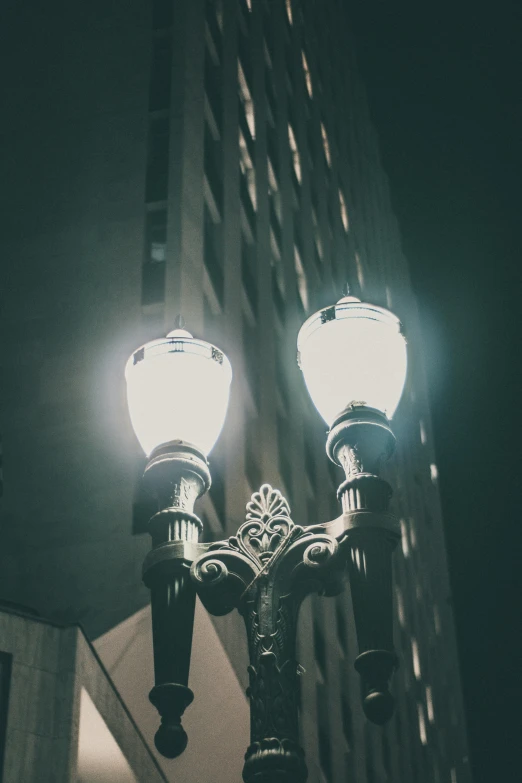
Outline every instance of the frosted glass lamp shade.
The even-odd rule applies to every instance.
[[[206,457],[213,447],[221,431],[227,411],[232,372],[229,360],[219,349],[204,341],[195,339],[185,329],[176,329],[165,338],[148,343],[133,353],[127,363],[125,371],[129,413],[135,433],[145,453],[149,455],[156,448],[171,441],[180,440],[196,446]]]
[[[407,365],[406,343],[399,320],[389,310],[361,302],[354,297],[344,297],[335,305],[315,313],[303,325],[298,336],[298,352],[299,362],[309,393],[316,407],[329,426],[346,407],[352,403],[363,404],[383,412],[391,419],[399,403],[405,381]]]

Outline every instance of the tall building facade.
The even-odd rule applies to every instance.
[[[384,730],[365,723],[353,661],[357,653],[348,592],[335,599],[313,598],[302,607],[299,644],[302,665],[301,720],[311,782],[467,783],[470,779],[449,586],[417,311],[364,90],[357,73],[347,3],[337,0],[132,0],[97,3],[33,5],[6,12],[9,38],[3,51],[13,74],[3,130],[6,155],[3,183],[3,359],[5,379],[0,427],[4,446],[4,488],[0,587],[4,598],[35,607],[55,621],[81,621],[93,639],[144,607],[148,598],[139,573],[147,549],[147,500],[139,483],[143,462],[126,413],[123,366],[136,346],[167,333],[180,313],[191,332],[220,346],[233,362],[234,378],[227,424],[210,459],[214,486],[199,507],[208,539],[231,535],[243,519],[246,500],[265,481],[282,489],[299,524],[322,522],[339,515],[335,491],[342,477],[325,456],[325,430],[309,400],[295,360],[297,331],[307,315],[341,297],[347,285],[359,297],[391,308],[403,321],[409,341],[410,376],[394,425],[399,445],[389,471],[402,531],[402,550],[395,555],[396,645],[401,664],[394,678],[397,714]],[[245,677],[236,619],[221,620],[218,630],[239,678]]]

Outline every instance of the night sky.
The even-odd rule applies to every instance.
[[[421,315],[446,533],[472,764],[475,783],[521,779],[521,637],[522,555],[520,455],[522,433],[520,403],[522,397],[520,296],[521,292],[522,131],[521,58],[522,5],[514,2],[434,4],[368,0],[349,3],[357,42],[359,67],[367,87],[372,116],[380,138],[383,163],[390,179],[393,204],[399,220]]]

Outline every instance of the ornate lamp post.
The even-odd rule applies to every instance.
[[[158,751],[171,759],[182,753],[188,743],[180,718],[194,697],[188,682],[196,592],[209,613],[220,616],[238,608],[244,619],[248,638],[250,665],[251,744],[245,753],[244,783],[304,783],[308,774],[298,735],[296,629],[299,607],[304,597],[312,591],[331,596],[341,592],[346,574],[349,578],[359,649],[354,665],[362,678],[365,713],[370,720],[381,725],[393,715],[393,700],[387,687],[396,663],[392,635],[392,607],[391,556],[399,536],[397,521],[387,512],[392,489],[379,475],[381,465],[392,453],[395,441],[389,422],[400,400],[406,373],[406,346],[397,317],[386,310],[348,296],[309,317],[298,335],[298,360],[314,404],[329,426],[326,448],[329,458],[345,470],[345,479],[338,489],[343,514],[331,522],[303,527],[291,520],[289,505],[279,491],[264,484],[247,505],[246,520],[231,539],[211,544],[200,543],[202,524],[194,512],[194,502],[209,489],[211,479],[206,459],[224,424],[232,375],[229,361],[220,350],[180,329],[139,349],[130,357],[126,370],[130,416],[138,438],[149,458],[144,477],[157,501],[158,511],[149,522],[153,548],[144,562],[144,580],[151,590],[155,676],[150,698],[162,717],[155,740]]]

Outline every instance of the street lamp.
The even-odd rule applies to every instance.
[[[194,502],[211,487],[207,458],[224,423],[232,374],[228,358],[218,349],[178,327],[164,339],[148,343],[130,357],[126,369],[130,417],[139,440],[149,458],[143,478],[156,499],[158,509],[150,521],[152,548],[144,563],[144,581],[151,590],[155,678],[150,698],[162,717],[155,739],[157,749],[171,759],[183,752],[188,742],[180,718],[194,697],[188,683],[196,593],[210,614],[223,615],[237,608],[244,618],[248,635],[251,721],[251,743],[245,755],[244,783],[304,782],[308,774],[298,734],[298,678],[300,669],[296,659],[296,630],[299,607],[306,594],[338,595],[348,574],[359,649],[354,666],[362,677],[364,711],[369,720],[381,725],[392,716],[394,703],[387,686],[396,664],[392,634],[392,586],[391,555],[399,537],[398,522],[387,512],[392,489],[379,475],[381,465],[392,453],[395,441],[389,422],[399,402],[406,375],[406,345],[398,319],[390,312],[347,295],[334,305],[318,311],[305,322],[298,335],[298,361],[313,402],[329,426],[326,447],[329,458],[344,469],[345,479],[338,490],[343,512],[335,521],[303,527],[293,522],[287,500],[267,483],[248,502],[246,519],[235,535],[224,541],[207,544],[199,542],[203,526],[194,512]]]

